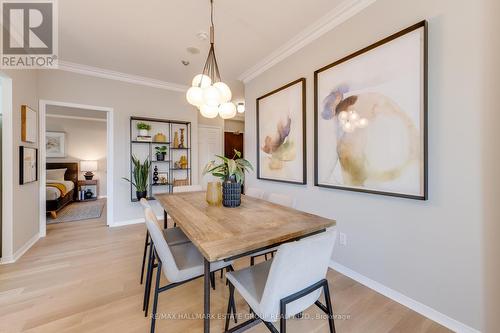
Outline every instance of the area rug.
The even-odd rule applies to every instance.
[[[99,218],[101,215],[105,204],[105,200],[95,200],[97,201],[85,202],[76,202],[72,203],[60,210],[57,214],[57,219],[52,219],[49,215],[47,218],[47,224],[78,221]]]

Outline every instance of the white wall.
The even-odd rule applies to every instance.
[[[106,142],[107,138],[107,129],[106,121],[99,121],[88,119],[72,119],[56,117],[50,117],[50,114],[46,119],[46,131],[66,132],[66,158],[47,158],[47,162],[79,162],[82,160],[94,160],[98,161],[98,169],[93,179],[99,180],[99,196],[107,196],[106,164],[107,148]],[[79,179],[84,179],[83,172],[79,173]],[[79,113],[73,115],[83,117],[86,115]],[[46,108],[50,113],[50,105]]]
[[[10,180],[13,184],[13,227],[12,231],[13,237],[12,251],[14,255],[19,250],[39,233],[38,214],[38,209],[39,195],[38,191],[39,181],[23,185],[19,185],[19,147],[20,145],[38,148],[38,143],[34,144],[25,143],[21,141],[21,105],[29,105],[33,110],[38,110],[37,88],[36,86],[37,72],[30,70],[6,70],[2,72],[12,79],[12,114],[13,136],[12,140],[13,148],[13,158],[11,162],[14,177]],[[4,156],[1,158],[8,158]]]
[[[270,191],[285,192],[296,196],[299,209],[336,219],[339,230],[347,234],[348,243],[346,247],[336,246],[333,260],[363,275],[476,329],[482,329],[482,264],[481,239],[483,213],[482,201],[483,193],[481,183],[476,177],[482,173],[480,130],[484,103],[481,97],[483,61],[481,56],[489,51],[481,38],[483,34],[481,1],[427,0],[416,1],[379,0],[364,11],[265,72],[246,85],[245,148],[247,158],[256,165],[256,133],[255,98],[301,77],[307,77],[307,186],[291,185],[257,180],[254,173],[248,177],[248,184]],[[367,194],[313,187],[313,71],[326,65],[423,19],[429,20],[429,200],[425,202]]]
[[[491,50],[483,55],[487,63],[484,69],[487,80],[483,94],[486,102],[482,132],[483,136],[483,162],[482,181],[485,188],[484,203],[483,209],[485,213],[486,223],[484,230],[484,256],[485,272],[484,276],[485,296],[485,302],[486,332],[500,332],[500,316],[498,315],[500,307],[500,209],[499,201],[500,195],[500,176],[499,172],[500,158],[500,150],[498,146],[500,139],[499,125],[500,121],[500,102],[498,95],[500,88],[500,65],[497,58],[500,53],[500,39],[498,35],[500,28],[500,20],[497,19],[500,12],[500,1],[488,1],[487,16],[488,29],[485,34],[485,40]]]
[[[243,121],[229,120],[225,120],[224,123],[224,131],[227,132],[233,132],[243,133],[245,129],[245,125]]]
[[[198,122],[196,110],[188,105],[183,93],[176,92],[116,81],[55,70],[39,71],[38,80],[39,99],[43,99],[98,106],[110,107],[114,109],[114,121],[113,125],[114,137],[113,147],[114,151],[114,197],[112,198],[114,206],[114,222],[124,222],[142,218],[142,211],[139,203],[131,203],[130,198],[130,185],[120,177],[129,177],[129,149],[129,116],[139,116],[189,121],[192,122],[192,163],[193,183],[197,184],[197,126]],[[157,204],[153,202],[158,214],[162,213]]]

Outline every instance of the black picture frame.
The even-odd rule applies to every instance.
[[[38,171],[39,170],[38,163],[38,150],[39,149],[31,147],[21,146],[19,148],[19,184],[22,185],[38,181]],[[27,150],[34,151],[35,159],[35,179],[29,180],[25,179],[24,174],[25,169],[24,160],[25,155]]]
[[[428,188],[428,22],[424,20],[413,25],[383,39],[371,45],[338,60],[315,71],[314,74],[314,166],[314,185],[319,187],[374,194],[418,200],[428,200],[429,193]],[[423,153],[423,191],[422,195],[414,195],[373,190],[324,184],[321,184],[318,179],[318,122],[319,111],[318,94],[318,76],[320,73],[354,58],[405,35],[423,27],[423,68],[422,89],[423,117],[422,121],[423,131],[422,135]]]
[[[306,136],[306,78],[300,78],[257,98],[256,101],[256,132],[257,136],[256,141],[257,163],[257,179],[277,182],[303,185],[307,184],[307,159]],[[302,86],[302,134],[303,158],[302,169],[303,169],[301,181],[297,181],[277,179],[261,177],[260,162],[260,128],[259,124],[260,116],[260,107],[259,105],[262,100],[297,84],[301,84]]]

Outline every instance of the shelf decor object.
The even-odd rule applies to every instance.
[[[92,180],[95,172],[98,170],[98,162],[93,160],[82,160],[84,161],[80,161],[80,170],[84,172],[85,172],[84,176],[86,180]]]
[[[306,110],[306,78],[301,78],[262,96],[256,99],[257,135],[257,178],[259,179],[298,184],[306,184]]]
[[[315,106],[314,112],[315,124],[315,186],[422,200],[427,200],[428,195],[427,176],[428,171],[427,150],[427,21],[422,21],[320,69],[314,72]]]
[[[147,160],[150,165],[148,176],[145,181],[145,186],[139,194],[149,200],[154,200],[154,194],[167,192],[172,193],[175,179],[185,179],[186,185],[191,185],[192,180],[191,165],[191,123],[183,121],[176,121],[165,119],[141,117],[130,117],[130,155],[138,158],[141,162]],[[149,141],[139,140],[139,132],[138,123],[144,123],[148,125],[150,133],[156,133]],[[135,185],[130,184],[130,200],[134,202],[138,201]],[[128,179],[133,179],[136,167],[131,158],[130,169],[130,175]],[[180,140],[179,133],[183,133],[184,148],[179,148]],[[181,161],[184,168],[181,167]]]
[[[223,156],[215,155],[223,161],[219,164],[216,164],[215,161],[210,161],[205,167],[203,171],[203,175],[209,174],[222,180],[222,204],[226,207],[238,207],[241,203],[241,188],[244,183],[245,177],[245,172],[253,171],[253,168],[250,162],[241,157],[241,153],[234,149],[234,156],[230,159]]]
[[[210,48],[202,73],[195,76],[192,82],[192,87],[187,90],[186,97],[187,101],[198,108],[202,116],[208,118],[214,118],[218,115],[224,119],[233,118],[237,113],[235,104],[231,102],[232,93],[229,87],[226,83],[222,82],[215,53],[215,31],[213,18],[214,16],[214,7],[213,0],[210,0],[210,20],[211,24],[210,29]]]
[[[146,158],[143,163],[136,157],[133,154],[131,157],[133,165],[133,178],[131,177],[130,179],[123,177],[123,179],[131,183],[135,187],[136,191],[136,199],[139,200],[147,197],[148,184],[151,162],[150,160]]]

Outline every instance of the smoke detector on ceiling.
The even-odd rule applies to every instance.
[[[181,60],[181,62],[184,66],[188,66],[190,63],[189,61],[185,60]]]

